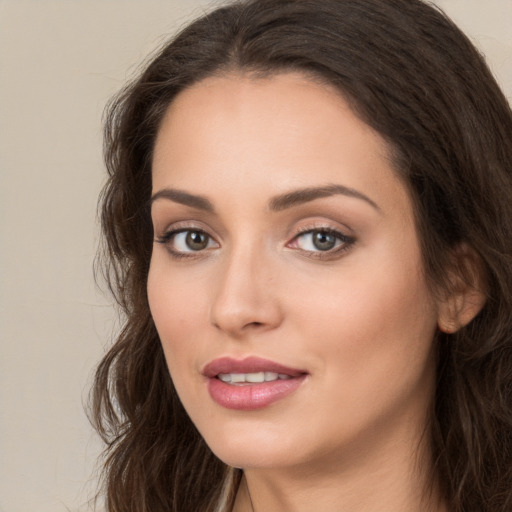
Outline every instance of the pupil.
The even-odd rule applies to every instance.
[[[191,231],[187,234],[186,241],[188,247],[193,250],[201,250],[206,248],[208,243],[208,236],[204,233]]]
[[[318,249],[324,251],[334,248],[336,241],[336,237],[329,233],[322,232],[318,232],[314,234],[313,241],[314,246]]]

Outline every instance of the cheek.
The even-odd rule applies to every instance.
[[[198,371],[197,354],[202,352],[204,341],[199,324],[207,313],[205,294],[200,293],[194,285],[194,279],[182,279],[182,276],[157,260],[151,264],[148,280],[148,297],[151,313],[160,338],[168,369],[177,393],[189,416],[195,420],[205,415],[198,402],[198,397],[203,396],[201,387],[202,381],[197,379]]]
[[[396,255],[386,263],[381,257],[374,263],[367,261],[348,266],[342,272],[334,273],[316,284],[297,279],[293,301],[296,314],[297,329],[308,349],[317,355],[318,373],[323,376],[325,387],[334,390],[336,401],[349,402],[357,409],[371,397],[383,404],[411,392],[432,375],[432,346],[436,325],[436,310],[420,271],[419,255],[413,254],[402,258]]]
[[[207,299],[205,294],[200,292],[194,285],[194,279],[189,277],[184,278],[183,273],[175,273],[157,257],[151,264],[148,280],[148,299],[151,313],[161,340],[169,369],[173,376],[190,374],[193,363],[192,357],[196,353],[199,330],[199,324],[207,314]]]

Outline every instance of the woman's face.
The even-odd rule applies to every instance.
[[[433,391],[434,370],[432,342],[437,322],[437,309],[423,276],[419,243],[409,193],[393,171],[386,143],[370,128],[358,119],[336,91],[290,72],[261,80],[237,75],[208,78],[181,93],[168,110],[158,135],[154,154],[152,215],[155,237],[148,284],[150,308],[159,334],[173,381],[186,410],[211,449],[226,463],[243,468],[283,468],[344,463],[379,454],[392,456],[412,448],[423,428]]]

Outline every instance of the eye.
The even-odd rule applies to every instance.
[[[198,252],[218,246],[218,245],[209,234],[202,230],[198,229],[179,229],[175,230],[172,230],[166,233],[155,241],[167,245],[170,251],[175,254],[180,254]]]
[[[313,253],[319,253],[337,252],[340,250],[347,249],[355,240],[335,230],[323,228],[325,229],[317,229],[306,231],[296,236],[288,246],[294,248]]]

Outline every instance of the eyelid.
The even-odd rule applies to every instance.
[[[164,237],[171,232],[175,232],[191,230],[195,230],[203,232],[209,235],[213,239],[217,241],[220,239],[216,230],[215,230],[209,225],[198,219],[186,219],[181,220],[177,219],[169,222],[170,219],[165,219],[163,218],[158,220],[156,218],[153,222],[154,235],[155,239]],[[165,220],[167,222],[161,222]]]
[[[308,224],[297,227],[292,235],[288,239],[285,246],[290,249],[295,250],[309,257],[320,259],[335,259],[342,256],[340,254],[351,248],[356,241],[352,229],[347,226],[340,227],[339,223],[330,222],[326,220],[311,220]],[[193,221],[188,220],[174,222],[170,224],[164,229],[160,230],[155,229],[155,242],[164,245],[174,258],[199,258],[204,256],[213,249],[221,247],[218,236],[212,233],[212,229],[205,225],[200,221]],[[203,233],[209,238],[208,246],[212,242],[216,245],[213,247],[209,246],[202,249],[194,250],[180,250],[171,246],[170,242],[176,235],[188,231],[195,231]],[[291,245],[301,237],[316,232],[323,232],[331,234],[341,242],[336,244],[334,248],[323,250],[310,250]],[[347,231],[352,234],[347,235]],[[161,234],[156,234],[160,231]]]
[[[174,258],[197,258],[203,256],[212,249],[220,247],[220,243],[218,241],[216,236],[212,234],[212,230],[204,226],[203,223],[196,221],[180,221],[169,224],[165,229],[161,230],[155,230],[155,234],[154,241],[165,246]],[[192,250],[188,251],[179,250],[172,246],[171,242],[177,235],[188,231],[204,233],[209,239],[209,245],[212,240],[216,247],[208,247],[196,251]]]
[[[355,240],[354,237],[345,234],[338,229],[327,227],[316,227],[314,228],[306,229],[302,229],[295,234],[289,243],[307,234],[311,234],[317,232],[322,232],[332,234],[338,238],[343,241],[347,241],[347,242]]]
[[[184,229],[182,230],[191,229],[196,229],[209,233],[213,232],[210,226],[199,220],[186,219],[163,222],[159,220],[155,219],[153,222],[155,235],[158,233],[164,234],[170,231]],[[161,220],[164,221],[163,217]]]
[[[290,249],[299,251],[301,253],[316,259],[336,259],[353,246],[356,241],[354,234],[349,235],[345,234],[345,229],[341,229],[340,227],[335,227],[330,223],[320,221],[316,221],[311,224],[299,227],[286,245]],[[302,236],[315,233],[316,232],[322,232],[334,235],[341,243],[330,249],[323,251],[319,249],[317,250],[309,250],[298,247],[292,247],[291,244],[295,242]],[[353,233],[351,229],[346,226],[346,231]]]

